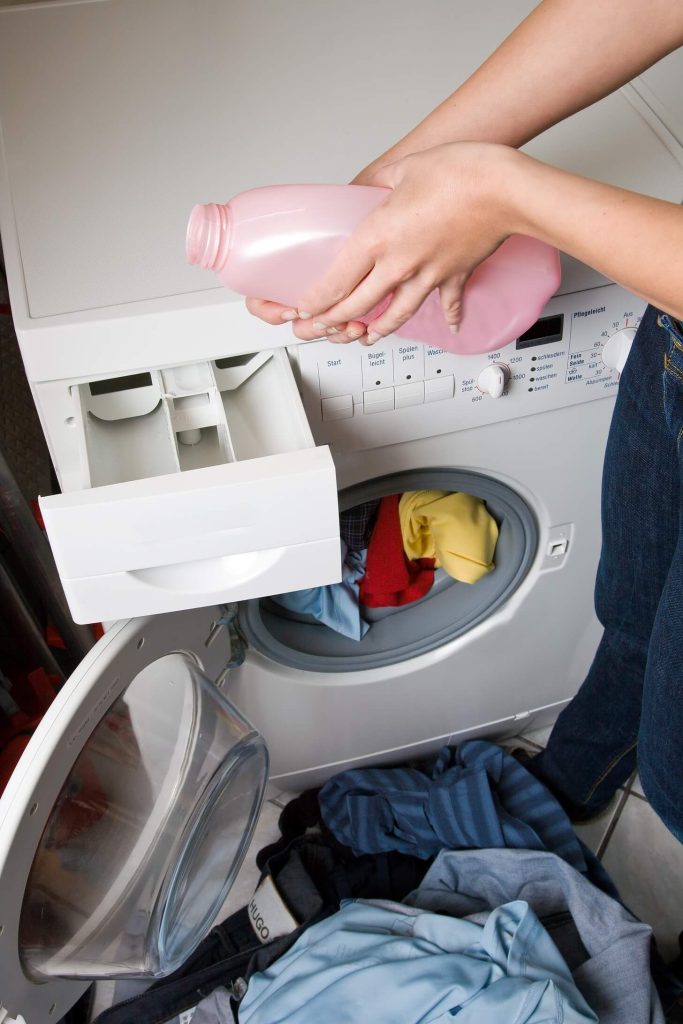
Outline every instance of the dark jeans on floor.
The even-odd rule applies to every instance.
[[[672,833],[683,842],[683,552],[680,473],[683,462],[683,330],[680,324],[650,307],[645,313],[623,373],[607,445],[603,476],[602,513],[603,542],[595,593],[595,607],[605,632],[587,677],[575,698],[560,715],[544,751],[528,766],[555,793],[570,813],[587,816],[602,809],[637,766],[647,799]]]

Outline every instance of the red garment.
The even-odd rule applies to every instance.
[[[393,607],[408,604],[424,596],[431,588],[434,576],[434,559],[427,558],[411,561],[405,557],[398,510],[400,495],[392,495],[381,500],[367,552],[366,572],[359,584],[360,602],[368,607]]]
[[[12,679],[11,697],[18,709],[13,715],[0,715],[0,794],[2,793],[13,771],[38,724],[57,694],[61,681],[58,675],[46,673],[41,667]]]

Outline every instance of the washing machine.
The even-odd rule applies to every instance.
[[[529,331],[497,352],[465,358],[393,337],[371,348],[293,343],[289,327],[272,328],[248,316],[241,301],[184,259],[184,225],[194,202],[225,200],[240,190],[272,182],[344,181],[404,133],[472,71],[533,6],[525,0],[449,5],[392,0],[283,4],[270,0],[56,0],[0,10],[0,227],[18,343],[62,492],[40,499],[48,535],[75,621],[105,621],[108,628],[48,709],[0,800],[0,1020],[41,1024],[60,1018],[93,978],[165,973],[186,956],[222,904],[253,832],[266,785],[293,790],[320,783],[344,767],[418,757],[468,736],[502,736],[549,722],[578,688],[599,639],[591,593],[600,545],[599,496],[602,457],[618,379],[644,303],[591,270],[565,258],[561,288]],[[355,643],[277,605],[272,595],[335,583],[340,575],[340,510],[409,489],[471,492],[482,499],[500,528],[493,572],[471,587],[438,574],[429,596],[409,607],[374,613],[367,636]],[[681,58],[674,55],[620,92],[545,133],[528,148],[553,164],[678,202],[683,198]]]

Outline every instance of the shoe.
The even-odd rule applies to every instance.
[[[582,805],[575,805],[563,799],[558,797],[558,801],[564,809],[568,816],[572,824],[583,825],[589,824],[598,820],[606,816],[613,811],[619,798],[619,794],[614,794],[608,802],[597,808],[588,808]]]
[[[516,747],[505,748],[506,753],[515,758],[520,763],[524,765],[531,760],[534,755],[538,751],[532,751],[525,747],[518,746]]]

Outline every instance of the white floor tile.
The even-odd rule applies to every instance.
[[[545,747],[549,736],[554,726],[550,725],[542,728],[523,733],[522,738],[527,740],[539,747]]]
[[[284,793],[279,786],[274,785],[270,782],[266,786],[265,800],[270,801],[276,801],[277,803],[284,804],[291,795]]]
[[[593,852],[597,854],[615,818],[619,814],[624,798],[624,794],[621,790],[605,812],[593,821],[585,824],[574,824],[574,830],[578,836]]]
[[[644,799],[631,795],[627,800],[602,858],[602,863],[611,875],[625,903],[638,916],[652,926],[662,954],[666,960],[678,953],[677,937],[683,926],[683,845],[672,836]]]

